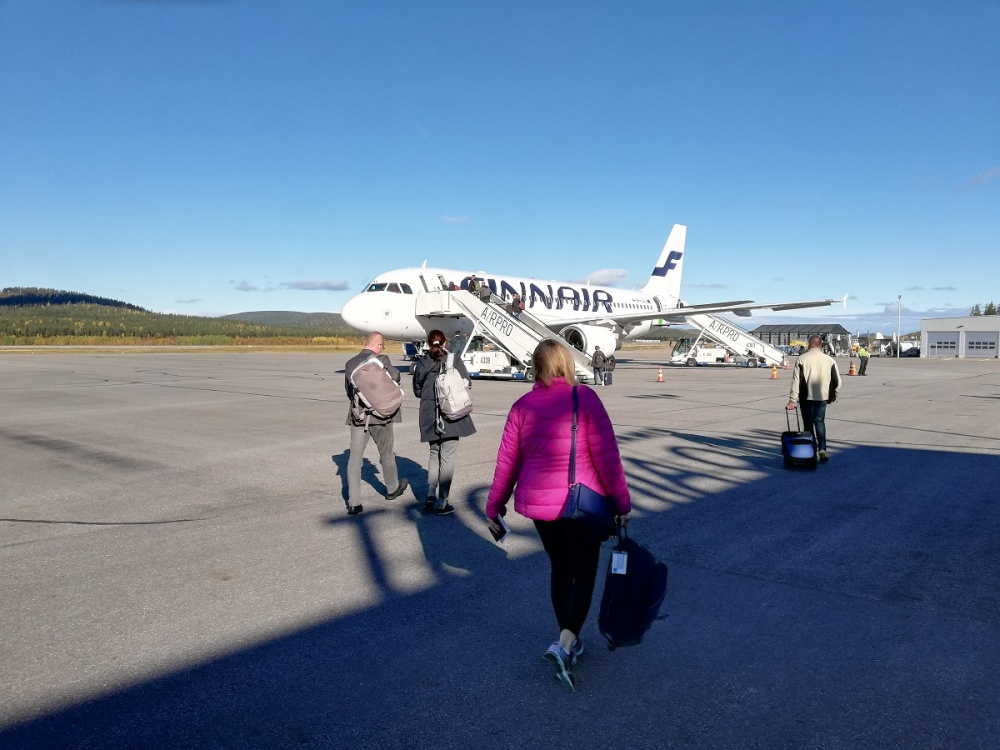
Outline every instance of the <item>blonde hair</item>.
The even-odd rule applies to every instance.
[[[568,384],[573,385],[578,384],[575,374],[575,368],[572,356],[566,345],[554,339],[545,339],[539,343],[532,356],[532,366],[535,380],[541,382],[548,387],[556,377],[563,377]]]

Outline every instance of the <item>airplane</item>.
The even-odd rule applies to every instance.
[[[518,292],[530,314],[577,349],[591,355],[597,345],[605,352],[615,352],[625,340],[643,337],[655,325],[687,324],[685,318],[691,314],[728,313],[748,318],[752,310],[765,309],[779,311],[829,306],[836,302],[846,303],[847,298],[760,304],[749,299],[693,305],[679,299],[686,240],[686,225],[675,224],[671,231],[647,283],[637,291],[605,286],[555,281],[452,269],[419,267],[394,270],[379,274],[364,290],[347,301],[340,312],[344,321],[362,332],[378,331],[388,338],[406,341],[423,341],[431,330],[445,328],[441,317],[416,315],[416,295],[448,289],[452,283],[466,290],[473,275],[504,300]],[[446,335],[471,335],[475,321],[464,317],[450,319]]]

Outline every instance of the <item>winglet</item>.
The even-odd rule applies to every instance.
[[[846,294],[845,295],[841,301],[845,311],[847,310],[847,302],[849,294],[850,293]]]

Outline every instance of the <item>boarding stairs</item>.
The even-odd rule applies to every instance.
[[[515,359],[528,367],[537,346],[545,338],[559,338],[545,324],[524,309],[516,319],[510,314],[504,301],[496,295],[491,295],[490,301],[486,302],[466,290],[435,290],[416,295],[416,315],[427,317],[467,317],[474,322],[473,335],[482,335]],[[590,358],[584,353],[567,344],[569,350],[573,356],[576,376],[580,382],[594,383],[594,373],[590,366]]]
[[[716,315],[705,313],[686,316],[687,323],[701,330],[701,335],[712,340],[736,355],[749,357],[753,357],[769,366],[782,367],[785,357],[782,351],[758,338],[736,325]]]

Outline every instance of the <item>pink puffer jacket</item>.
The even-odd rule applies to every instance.
[[[573,388],[562,378],[556,378],[548,388],[540,381],[511,407],[501,439],[494,478],[488,497],[486,511],[488,517],[495,518],[514,492],[516,512],[535,520],[554,520],[559,517],[567,499],[572,432]],[[613,428],[605,407],[595,392],[587,386],[578,386],[578,422],[576,480],[612,499],[620,516],[631,511],[630,497]]]

